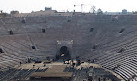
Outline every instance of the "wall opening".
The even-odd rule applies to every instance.
[[[68,21],[67,19],[67,22],[71,22],[70,18]]]
[[[11,29],[9,32],[10,35],[13,35],[13,31]]]
[[[93,32],[94,30],[94,28],[90,28],[90,32]]]
[[[125,51],[125,50],[126,49],[122,48],[116,53],[121,53]]]
[[[71,55],[70,54],[67,46],[62,46],[60,49],[60,55],[59,55],[61,59],[66,60],[67,60],[71,59]]]
[[[36,47],[34,46],[32,46],[32,49],[36,49]]]
[[[42,29],[42,33],[45,33],[45,29]]]
[[[119,33],[123,33],[125,30],[126,29],[122,28]]]
[[[4,53],[4,52],[0,47],[0,53]]]
[[[96,44],[94,45],[93,45],[92,49],[97,49],[98,45]]]

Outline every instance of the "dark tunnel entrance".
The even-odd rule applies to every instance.
[[[69,50],[67,46],[62,46],[59,51],[59,58],[63,60],[70,60],[71,58],[71,56]]]

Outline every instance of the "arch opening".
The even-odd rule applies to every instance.
[[[69,50],[67,46],[62,46],[60,49],[60,56],[59,54],[60,58],[60,59],[67,60],[71,59],[71,56]]]
[[[4,53],[4,52],[0,47],[0,53]]]

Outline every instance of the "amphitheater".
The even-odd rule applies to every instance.
[[[43,72],[47,70],[46,68],[39,69],[21,69],[20,64],[28,64],[28,59],[38,60],[43,61],[49,58],[54,60],[54,59],[60,52],[61,47],[67,47],[72,58],[79,57],[82,61],[97,65],[98,66],[105,69],[119,77],[119,81],[137,81],[137,15],[103,15],[83,14],[82,13],[78,15],[73,14],[65,16],[66,15],[57,15],[27,16],[23,16],[1,17],[0,20],[0,81],[29,81],[25,78],[28,77],[34,72]],[[116,81],[115,79],[111,81]],[[76,80],[79,81],[81,80]],[[82,80],[85,81],[87,80]]]

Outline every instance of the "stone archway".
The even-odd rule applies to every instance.
[[[67,46],[62,46],[60,49],[60,55],[59,55],[61,59],[67,60],[71,59],[71,56],[69,50]]]
[[[63,40],[59,41],[58,39],[57,44],[57,51],[56,55],[57,59],[65,59],[63,60],[71,59],[72,51],[73,40],[65,41],[61,41]]]

